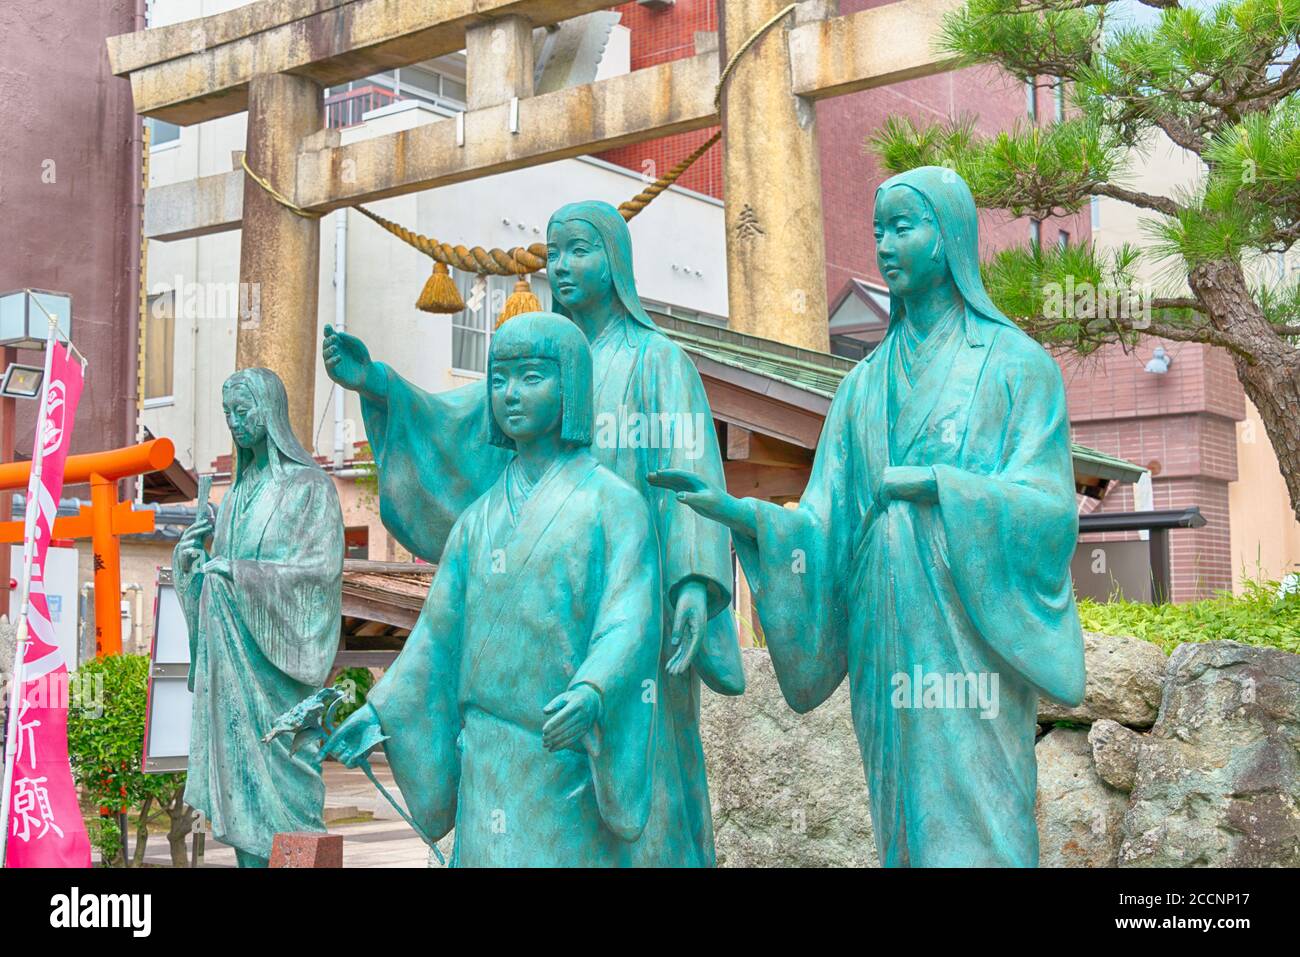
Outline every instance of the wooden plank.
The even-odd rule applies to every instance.
[[[438,0],[434,2],[395,2],[391,0],[281,0],[245,6],[206,18],[110,38],[107,45],[114,74],[130,77],[137,112],[186,126],[246,109],[248,83],[254,75],[284,72],[300,74],[328,86],[441,56],[464,48],[467,28],[506,16],[521,16],[540,27],[618,5],[619,0]]]
[[[715,379],[702,375],[713,416],[731,426],[738,425],[753,432],[765,434],[805,449],[815,449],[824,421],[824,415],[782,402],[728,381]]]

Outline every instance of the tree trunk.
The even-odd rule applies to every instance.
[[[189,861],[186,841],[192,831],[196,815],[195,810],[183,801],[184,788],[182,784],[175,793],[172,800],[166,807],[170,821],[168,838],[172,867],[184,868],[189,866]]]
[[[148,835],[148,815],[154,800],[153,795],[147,795],[141,805],[137,822],[136,841],[132,859],[132,867],[143,867],[146,850]]]
[[[1197,265],[1189,274],[1189,286],[1206,307],[1212,324],[1237,342],[1253,361],[1236,352],[1232,354],[1238,377],[1247,396],[1256,407],[1279,463],[1295,518],[1300,522],[1300,350],[1276,334],[1252,296],[1240,265],[1230,259]]]

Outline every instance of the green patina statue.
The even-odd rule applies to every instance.
[[[216,839],[235,847],[239,866],[266,866],[276,832],[323,831],[324,787],[312,747],[293,754],[284,738],[265,745],[261,739],[276,717],[319,688],[327,676],[338,647],[343,552],[342,517],[335,487],[290,430],[284,384],[271,370],[254,368],[237,371],[223,385],[223,409],[236,446],[232,485],[213,522],[204,510],[181,538],[173,554],[174,583],[188,624],[191,656],[189,684],[194,696],[185,801],[208,816]]]
[[[621,215],[609,204],[586,201],[557,210],[548,225],[548,274],[557,312],[573,322],[591,344],[594,386],[592,457],[637,490],[649,507],[662,575],[663,647],[656,688],[664,731],[655,737],[654,786],[649,823],[632,849],[633,864],[657,866],[711,866],[714,862],[713,832],[698,715],[701,682],[724,694],[741,694],[744,681],[734,620],[729,612],[732,572],[726,531],[647,483],[648,473],[663,469],[683,469],[714,485],[723,482],[722,464],[708,403],[699,376],[689,358],[656,327],[635,292],[630,233]],[[438,562],[453,524],[469,505],[498,483],[513,457],[507,448],[483,441],[489,406],[487,392],[476,384],[436,395],[422,391],[370,357],[360,339],[326,328],[323,352],[326,368],[333,381],[360,393],[366,429],[379,469],[381,519],[393,535],[417,556]]]
[[[890,329],[879,346],[848,375],[831,404],[807,489],[796,509],[727,495],[713,479],[684,471],[664,471],[650,480],[677,492],[679,500],[729,527],[754,595],[780,686],[790,706],[801,713],[819,706],[848,675],[880,860],[887,866],[1037,866],[1035,724],[1039,693],[1074,706],[1084,693],[1083,643],[1069,573],[1077,521],[1063,380],[1052,358],[993,306],[979,276],[977,211],[967,184],[950,170],[926,166],[888,179],[876,193],[874,220],[878,265],[891,293]]]
[[[592,362],[586,339],[572,321],[555,314],[530,312],[505,323],[491,341],[482,431],[509,458],[486,492],[462,512],[452,527],[420,617],[402,652],[359,709],[326,742],[321,753],[355,766],[380,741],[416,826],[433,841],[456,828],[452,866],[631,866],[651,812],[654,739],[665,731],[656,693],[662,635],[658,546],[649,508],[640,493],[593,457]]]

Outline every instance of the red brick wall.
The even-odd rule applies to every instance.
[[[967,114],[980,116],[979,129],[992,132],[1026,120],[1026,99],[1023,85],[993,70],[980,67],[819,102],[817,109],[821,155],[827,267],[827,294],[831,302],[852,277],[881,282],[876,266],[870,216],[875,190],[886,177],[864,144],[890,115],[906,115],[921,121],[940,121]],[[670,8],[654,11],[632,2],[617,8],[631,32],[631,68],[636,69],[695,54],[694,33],[718,30],[716,0],[680,0]],[[602,154],[605,159],[653,177],[667,171],[712,134],[709,130],[644,142]],[[1027,242],[1029,221],[1002,213],[985,213],[981,216],[983,254]],[[721,146],[715,147],[680,179],[679,185],[719,198],[723,197]],[[1044,242],[1055,242],[1059,227],[1067,230],[1075,242],[1091,237],[1087,211],[1062,223],[1043,223]],[[1053,107],[1050,90],[1039,95],[1039,121],[1050,121]],[[849,14],[879,3],[860,0],[841,0],[840,11]]]
[[[1153,469],[1153,499],[1156,509],[1197,505],[1208,522],[1204,528],[1170,532],[1174,601],[1186,601],[1206,597],[1232,586],[1228,483],[1237,479],[1236,422],[1245,416],[1244,396],[1226,352],[1208,346],[1150,339],[1128,354],[1118,347],[1108,347],[1090,358],[1062,360],[1075,441]],[[1118,484],[1095,510],[1114,512],[1133,510],[1133,487]],[[1156,345],[1162,345],[1174,360],[1164,376],[1143,371]],[[1131,538],[1136,535],[1114,535],[1099,538]]]
[[[631,30],[631,70],[696,55],[694,39],[696,32],[716,32],[718,28],[716,0],[679,0],[671,8],[652,10],[634,2],[624,4],[614,9],[623,15],[621,24]],[[685,158],[717,130],[709,129],[635,144],[600,154],[602,158],[626,167],[653,179],[666,172]],[[722,197],[722,152],[719,144],[697,161],[678,181],[678,185],[717,198]]]

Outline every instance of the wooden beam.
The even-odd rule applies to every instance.
[[[785,403],[731,382],[713,378],[702,372],[702,378],[714,417],[727,424],[729,429],[733,425],[768,435],[800,448],[815,449],[824,423],[824,415]]]
[[[414,2],[387,0],[275,0],[247,5],[208,17],[108,39],[110,63],[116,76],[130,76],[137,112],[185,126],[246,110],[248,83],[254,76],[285,72],[300,74],[327,87],[464,49],[467,28],[512,15],[540,27],[618,5],[621,0],[445,0]]]
[[[811,471],[810,467],[796,469],[759,465],[743,462],[725,463],[724,470],[728,494],[738,497],[751,497],[769,501],[783,501],[799,498],[805,490]]]
[[[964,0],[901,0],[855,13],[801,25],[790,31],[789,39],[793,93],[813,99],[833,97],[945,72],[957,66],[956,58],[936,50],[932,42],[944,15],[963,6]]]
[[[519,133],[509,133],[510,107],[509,103],[464,113],[464,146],[457,146],[457,120],[445,119],[400,132],[331,148],[304,151],[299,154],[296,202],[304,208],[320,212],[570,158],[670,134],[706,128],[720,122],[712,100],[718,72],[716,54],[704,54],[651,67],[597,82],[519,101]]]

